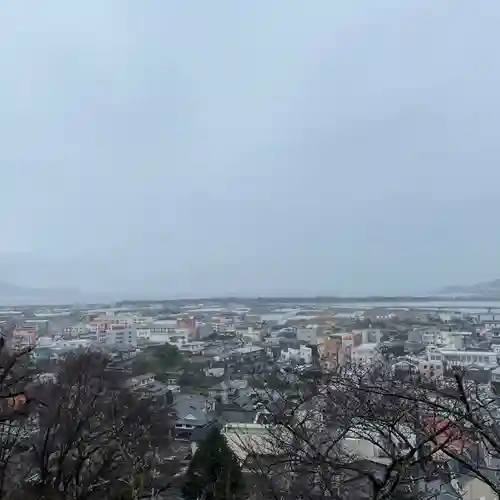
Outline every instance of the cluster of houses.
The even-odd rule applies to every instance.
[[[170,343],[187,355],[203,358],[202,373],[208,379],[216,382],[202,390],[183,387],[177,375],[161,380],[151,373],[130,377],[126,385],[135,393],[164,399],[175,411],[174,433],[177,440],[188,443],[193,453],[212,426],[218,425],[236,455],[244,463],[251,457],[273,455],[281,451],[271,446],[270,428],[275,430],[273,406],[279,404],[280,394],[274,390],[257,388],[249,382],[256,372],[263,380],[270,371],[298,373],[310,367],[328,370],[339,366],[356,365],[366,366],[380,362],[387,363],[397,374],[418,373],[427,378],[443,377],[451,369],[459,367],[480,375],[484,380],[500,385],[500,318],[492,314],[472,319],[466,328],[456,328],[454,315],[441,313],[434,324],[427,315],[419,313],[417,325],[412,325],[410,320],[393,328],[394,313],[378,310],[356,315],[329,312],[301,314],[297,310],[272,317],[261,314],[252,314],[248,308],[230,311],[197,309],[168,317],[145,316],[136,312],[104,311],[88,320],[67,326],[55,335],[43,334],[36,323],[20,322],[14,331],[11,343],[21,346],[36,346],[32,355],[55,360],[69,351],[99,346],[114,355],[133,355],[144,347]],[[384,464],[387,460],[384,450],[375,444],[378,440],[365,436],[366,430],[353,428],[341,441],[346,452],[374,463]],[[383,322],[390,327],[358,327],[360,321]],[[459,443],[463,450],[469,443]],[[470,486],[464,483],[461,490]]]

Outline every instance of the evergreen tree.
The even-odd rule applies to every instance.
[[[241,468],[236,457],[218,428],[214,427],[209,433],[204,441],[202,441],[193,458],[187,472],[187,479],[183,489],[183,495],[188,500],[233,500],[239,497],[244,489],[244,483]]]

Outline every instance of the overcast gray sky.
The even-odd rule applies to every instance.
[[[390,293],[431,291],[444,285],[470,283],[500,277],[499,163],[500,72],[498,68],[500,2],[460,0],[337,0],[182,0],[89,0],[74,2],[66,0],[3,1],[0,11],[0,101],[1,225],[0,279],[26,285],[59,286],[142,295]]]

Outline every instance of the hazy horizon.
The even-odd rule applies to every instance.
[[[287,0],[244,2],[226,0],[173,2],[118,0],[77,2],[55,1],[5,4],[0,15],[0,54],[4,63],[0,162],[2,166],[0,281],[34,287],[69,288],[127,296],[213,296],[427,294],[449,285],[471,284],[500,278],[500,232],[495,216],[500,180],[500,153],[494,142],[500,108],[500,72],[494,63],[500,34],[496,28],[500,4],[488,3],[479,8],[466,0],[349,2]]]

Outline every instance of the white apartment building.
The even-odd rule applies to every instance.
[[[222,433],[226,439],[228,445],[239,460],[244,462],[249,455],[257,455],[274,456],[283,453],[287,448],[287,443],[291,443],[293,436],[285,427],[254,423],[232,423],[223,425]]]
[[[496,384],[500,383],[500,367],[499,367],[492,370],[491,375],[491,382]]]
[[[465,339],[471,336],[473,332],[467,331],[450,331],[432,330],[422,331],[422,342],[429,346],[450,346],[448,347],[459,349],[463,347]]]
[[[168,340],[165,340],[165,336],[169,337],[169,335],[174,333],[177,327],[177,320],[164,320],[162,321],[157,321],[149,326],[149,336],[151,341],[158,342],[168,342]]]
[[[150,340],[151,333],[151,329],[148,327],[141,326],[137,328],[137,338],[139,339]]]
[[[316,326],[310,325],[311,326],[297,328],[296,336],[297,340],[306,342],[311,345],[317,345],[317,330],[318,330]]]
[[[139,327],[143,327],[148,325],[154,322],[154,318],[153,317],[137,315],[134,318],[134,323]]]
[[[159,328],[157,329],[166,328],[175,328],[178,324],[177,319],[167,319],[161,320],[159,319],[155,321],[151,324],[152,329],[153,328]]]
[[[177,343],[175,344],[189,342],[192,336],[192,331],[188,328],[175,328],[173,332],[170,335],[170,343]]]
[[[166,332],[164,333],[156,333],[151,330],[150,329],[148,340],[155,343],[171,343],[171,333]]]
[[[403,372],[410,374],[419,374],[427,378],[433,379],[442,377],[444,372],[444,364],[441,355],[434,352],[428,353],[424,359],[412,356],[407,356],[400,360],[392,366],[393,371],[397,370]]]
[[[487,324],[495,325],[494,327],[498,327],[496,325],[500,325],[500,313],[498,312],[487,312],[483,313],[479,313],[476,317],[477,322]]]
[[[389,448],[393,448],[395,452],[403,454],[408,452],[411,446],[415,446],[416,440],[416,436],[414,431],[408,427],[400,425],[396,432],[389,436],[383,436],[375,429],[367,427],[363,425],[358,426],[354,425],[340,442],[340,444],[344,451],[363,459],[386,464],[391,462],[391,458],[385,450]],[[381,447],[374,443],[384,443]]]
[[[182,342],[178,344],[176,344],[181,352],[185,352],[195,354],[201,354],[205,348],[205,343],[203,342],[198,342],[194,341],[196,342]]]
[[[450,346],[459,349],[463,348],[465,344],[467,338],[473,336],[471,331],[447,331],[443,332],[444,343],[446,346]]]
[[[186,328],[181,328],[177,327],[177,320],[164,320],[162,321],[158,321],[148,327],[142,328],[141,334],[152,342],[165,343],[177,343],[182,338],[187,342],[191,331]]]
[[[289,348],[286,350],[282,351],[280,357],[281,361],[288,362],[293,360],[298,362],[301,361],[307,364],[312,364],[312,349],[306,345],[302,345],[297,349]]]
[[[421,337],[421,342],[426,345],[434,346],[439,345],[443,345],[444,343],[442,333],[440,329],[435,327],[420,330],[415,330],[420,333]]]
[[[236,336],[243,339],[245,338],[249,342],[258,342],[262,340],[262,331],[253,327],[254,326],[249,326],[245,328],[240,327],[235,329]]]
[[[87,326],[83,323],[79,323],[79,324],[74,325],[64,328],[64,333],[69,334],[72,336],[76,336],[85,334],[88,330]]]
[[[441,360],[450,366],[464,367],[473,365],[485,369],[493,369],[498,366],[497,359],[497,353],[492,351],[475,351],[467,350],[445,349],[438,349],[436,352],[430,355],[431,360],[441,355]]]
[[[366,343],[352,348],[351,353],[351,361],[353,364],[366,365],[372,364],[374,362],[378,359],[379,353],[378,348],[377,350],[378,344],[376,343]]]
[[[137,347],[137,332],[135,328],[114,328],[105,332],[105,342],[108,346],[112,348],[129,347]]]
[[[92,343],[90,339],[85,339],[59,340],[55,341],[50,337],[40,337],[38,340],[37,347],[49,347],[55,349],[76,350],[80,348],[86,349],[91,347]]]
[[[216,367],[204,368],[204,371],[205,375],[219,378],[224,376],[225,372],[225,368],[223,366],[221,367]]]
[[[148,373],[133,377],[126,381],[126,386],[131,390],[135,390],[147,387],[149,385],[155,382],[155,375],[152,373]]]
[[[425,359],[419,359],[418,363],[418,367],[420,374],[428,378],[439,378],[443,376],[444,372],[445,365],[444,356],[433,347],[435,346],[430,346],[427,350]]]

